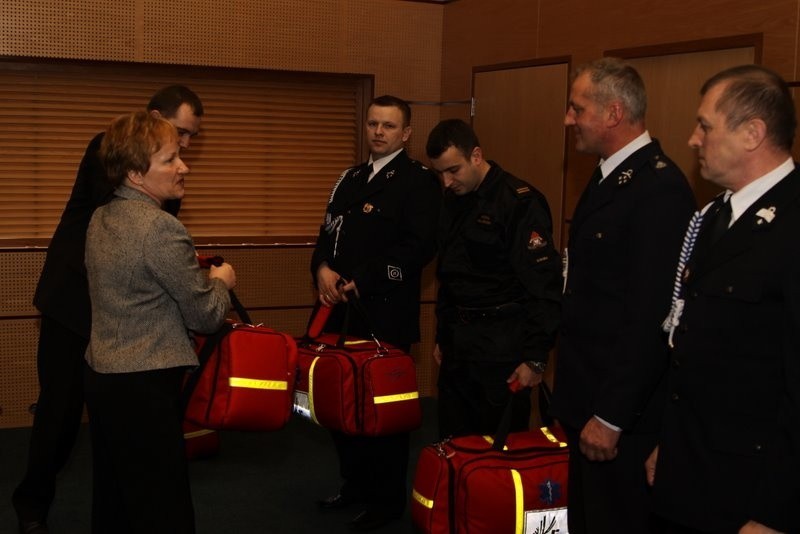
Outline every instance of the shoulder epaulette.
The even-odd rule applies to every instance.
[[[505,182],[510,189],[514,192],[515,196],[522,198],[527,197],[532,195],[534,190],[529,184],[522,180],[510,174],[510,178],[505,180]]]
[[[653,156],[651,160],[651,164],[655,169],[660,170],[671,166],[671,163],[660,156],[662,155],[657,153]]]
[[[411,159],[411,164],[419,167],[423,170],[429,170],[427,169],[429,168],[419,161],[414,159]]]

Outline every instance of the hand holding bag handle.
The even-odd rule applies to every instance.
[[[369,319],[369,315],[360,299],[354,290],[350,290],[345,293],[347,298],[345,315],[342,326],[336,346],[342,349],[345,345],[346,337],[350,329],[351,314],[353,310],[357,313],[366,327],[370,337],[376,344],[380,353],[386,350],[375,334]],[[317,301],[310,317],[305,336],[305,340],[310,341],[318,337],[322,334],[324,328],[334,307],[323,306],[318,300]],[[348,282],[341,277],[337,283],[337,287],[341,287]]]
[[[508,436],[510,432],[513,403],[513,396],[526,389],[522,387],[516,379],[508,385],[511,394],[505,408],[492,443],[492,450],[498,451],[502,451],[506,444]],[[538,385],[539,389],[539,406],[541,417],[543,422],[546,420],[552,421],[547,414],[550,403],[551,393],[546,383],[542,380]]]

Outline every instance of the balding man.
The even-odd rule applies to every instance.
[[[656,512],[668,519],[667,533],[749,533],[800,532],[800,345],[800,176],[790,155],[796,127],[794,104],[787,84],[773,72],[752,64],[726,70],[710,78],[702,88],[696,127],[688,143],[698,151],[701,175],[726,191],[695,217],[687,233],[677,279],[675,305],[669,321],[672,345],[668,401],[657,451],[648,460],[648,479],[654,486]]]

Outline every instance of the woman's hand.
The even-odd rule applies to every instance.
[[[232,266],[226,262],[219,266],[210,265],[209,279],[213,279],[216,278],[221,280],[226,286],[228,290],[233,289],[236,284],[236,275]]]

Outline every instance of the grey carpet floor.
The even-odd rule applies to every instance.
[[[192,489],[198,534],[261,534],[348,533],[346,523],[358,512],[358,508],[329,512],[319,511],[314,500],[336,492],[340,481],[333,444],[327,431],[295,416],[283,430],[270,433],[222,432],[220,454],[214,458],[195,461],[190,464]],[[59,478],[56,499],[48,518],[52,534],[89,534],[91,498],[91,463],[88,427],[83,425],[69,464]],[[0,430],[0,533],[16,533],[16,518],[9,499],[23,473],[27,454],[28,428]],[[410,493],[417,456],[421,448],[436,439],[435,400],[423,399],[423,427],[412,433],[408,489]],[[382,534],[413,533],[408,509],[404,517],[377,531]]]

